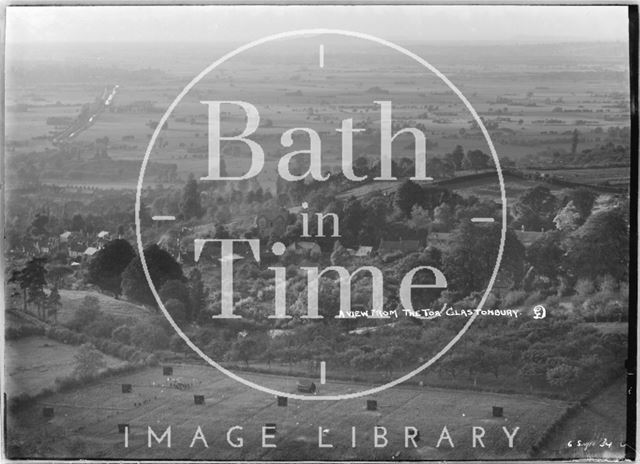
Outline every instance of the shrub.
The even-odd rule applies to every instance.
[[[159,361],[158,357],[154,354],[150,354],[152,355],[149,355],[145,358],[144,363],[148,366],[155,366],[159,365]]]
[[[585,298],[595,292],[595,286],[592,280],[587,278],[580,278],[576,283],[574,287],[576,294],[580,297]]]
[[[188,352],[189,348],[183,339],[176,332],[171,338],[169,343],[169,347],[173,352],[182,353]],[[198,342],[195,343],[199,344]]]
[[[73,374],[82,380],[92,378],[98,373],[100,369],[106,367],[106,362],[103,355],[95,349],[95,347],[89,344],[83,344],[74,357],[76,364]]]
[[[503,298],[503,308],[513,308],[519,305],[524,302],[527,297],[527,292],[520,290],[512,290],[507,293]]]
[[[137,363],[143,362],[144,361],[146,357],[144,353],[139,350],[135,350],[131,357],[129,361]]]
[[[561,301],[561,298],[557,295],[549,295],[545,301],[545,304],[548,308],[555,309],[559,308],[559,305]]]
[[[101,315],[100,307],[98,298],[93,296],[85,296],[85,297],[77,310],[72,320],[69,325],[71,328],[78,329],[84,328],[85,326],[98,319]]]
[[[169,338],[165,330],[160,326],[140,321],[131,329],[131,340],[134,345],[146,351],[153,351],[157,349],[165,348],[169,343]]]
[[[174,320],[181,321],[186,318],[186,310],[185,306],[182,302],[177,299],[172,298],[165,302],[165,307],[171,316]]]
[[[386,254],[382,257],[382,262],[386,264],[390,263],[394,261],[403,256],[403,253],[400,251],[396,251],[398,252],[394,252]]]
[[[92,336],[104,338],[109,338],[114,330],[119,324],[117,320],[111,316],[99,316],[97,319],[87,325],[84,330],[88,334]]]
[[[114,329],[111,336],[115,341],[126,344],[131,344],[131,330],[129,326],[123,325]]]
[[[534,291],[536,292],[531,293],[526,299],[524,303],[527,306],[533,306],[539,304],[546,299],[542,292],[538,291]]]
[[[18,327],[10,327],[6,329],[5,334],[5,338],[8,340],[15,340],[29,336],[36,335],[46,335],[46,330],[42,327],[35,326],[31,325],[22,325]]]
[[[135,351],[135,348],[131,346],[127,346],[123,345],[121,346],[120,346],[117,352],[117,356],[122,359],[129,360],[132,356]]]

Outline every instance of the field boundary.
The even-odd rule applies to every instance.
[[[562,428],[567,421],[575,416],[580,409],[584,407],[599,394],[607,388],[617,382],[621,378],[616,376],[608,379],[597,382],[584,394],[576,401],[568,405],[560,416],[542,433],[538,439],[530,448],[529,453],[532,457],[536,457],[554,436],[558,430]]]

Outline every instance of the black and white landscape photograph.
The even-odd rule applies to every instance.
[[[417,5],[182,5],[6,6],[4,53],[4,455],[8,460],[379,461],[536,460],[621,460],[635,458],[637,156],[637,6]]]

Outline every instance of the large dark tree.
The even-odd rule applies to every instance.
[[[160,289],[170,279],[180,280],[184,279],[183,273],[181,267],[169,253],[158,246],[154,244],[149,246],[144,250],[144,254],[150,276],[156,289]],[[131,260],[122,275],[122,288],[125,295],[132,300],[145,304],[156,306],[156,301],[150,289],[143,270],[140,258],[139,256]]]
[[[554,279],[561,271],[561,267],[564,260],[564,252],[560,246],[560,231],[549,231],[530,245],[526,251],[527,260],[534,268],[538,274]]]
[[[461,145],[457,145],[451,153],[447,154],[447,158],[450,159],[456,171],[462,169],[462,162],[464,158],[464,150]]]
[[[501,227],[498,223],[478,225],[465,221],[455,230],[449,251],[443,256],[443,270],[448,282],[450,291],[459,292],[461,296],[465,296],[474,291],[480,291],[486,288],[495,265],[500,243]],[[517,284],[523,278],[525,249],[511,229],[507,231],[502,260],[500,267],[500,275]]]
[[[62,304],[61,298],[57,287],[54,286],[46,300],[47,316],[51,316],[56,324],[57,322],[58,312]]]
[[[70,226],[70,230],[79,232],[84,230],[85,228],[85,222],[83,216],[80,214],[75,214],[72,218]]]
[[[46,274],[47,272],[45,268],[46,258],[42,257],[34,257],[22,269],[13,271],[12,275],[8,282],[20,284],[19,285],[23,292],[23,308],[26,313],[28,301],[36,304],[39,316],[43,316],[41,313],[45,299],[44,288],[46,285]]]
[[[558,208],[558,201],[548,188],[541,186],[537,186],[526,191],[515,203],[511,209],[511,214],[515,217],[514,227],[519,229],[522,225],[528,230],[538,230],[542,229],[549,230],[554,228],[553,218],[554,218]]]
[[[188,220],[192,218],[197,218],[201,217],[203,213],[201,205],[198,183],[191,173],[188,180],[184,188],[182,201],[181,205],[181,209],[184,219]]]
[[[621,209],[617,209],[602,211],[592,214],[586,222],[572,234],[568,241],[567,257],[575,277],[592,277],[603,276],[608,274],[617,279],[624,279],[628,278],[629,262],[629,227],[625,215]]]
[[[491,165],[490,164],[491,158],[480,150],[472,150],[468,151],[465,159],[467,167],[468,167],[476,171],[487,168]]]
[[[44,214],[37,214],[32,222],[30,231],[33,236],[43,236],[47,235],[47,230],[46,228],[49,223],[49,216]]]
[[[422,204],[424,193],[422,188],[417,184],[407,179],[397,190],[396,203],[399,208],[407,217],[410,215],[412,207],[416,204]]]
[[[597,197],[596,193],[585,188],[580,188],[576,189],[573,189],[566,192],[565,203],[571,201],[579,213],[581,218],[580,223],[581,225],[587,219],[591,212]]]
[[[117,299],[121,295],[122,291],[121,286],[122,274],[131,261],[136,255],[132,246],[125,239],[116,239],[109,242],[101,249],[96,254],[89,264],[89,268],[88,281],[106,291],[112,292]]]
[[[191,270],[189,277],[189,297],[191,309],[191,317],[195,320],[200,317],[207,304],[208,290],[205,286],[203,281],[201,272],[196,268]]]
[[[187,320],[191,320],[191,309],[189,289],[183,281],[172,279],[171,280],[167,280],[159,291],[159,296],[165,305],[170,300],[177,300],[182,303],[183,307],[184,315]]]
[[[352,198],[347,201],[344,207],[343,214],[340,225],[340,229],[342,237],[341,242],[347,246],[357,246],[359,234],[363,226],[366,217],[366,213],[359,200]]]

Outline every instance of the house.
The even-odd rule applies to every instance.
[[[261,238],[267,238],[272,236],[281,237],[285,234],[288,221],[288,213],[286,209],[282,208],[273,208],[260,212],[256,217],[255,224],[258,230],[258,233]]]
[[[515,233],[519,241],[526,247],[527,247],[544,235],[544,232],[536,231],[532,231],[516,230]]]
[[[98,251],[98,249],[90,246],[86,248],[83,254],[87,257],[91,257],[97,253]]]
[[[71,248],[70,249],[69,247],[68,252],[69,257],[76,259],[84,257],[83,256],[83,251],[77,249]]]
[[[110,233],[107,231],[102,231],[98,233],[97,237],[102,240],[108,240],[109,238]]]
[[[361,246],[352,254],[356,257],[369,257],[373,251],[373,247],[371,246]]]
[[[60,234],[60,243],[67,243],[72,235],[72,232],[68,231],[63,232],[65,233]]]
[[[423,247],[421,245],[419,240],[400,240],[396,241],[390,240],[381,240],[378,250],[378,253],[381,255],[398,252],[407,253],[411,253],[421,251]]]
[[[287,249],[297,254],[301,254],[320,255],[322,251],[320,246],[316,242],[303,241],[299,241],[291,244]]]

